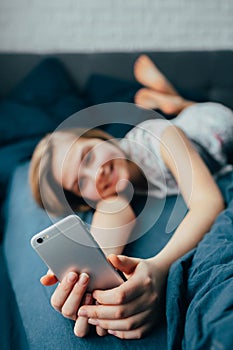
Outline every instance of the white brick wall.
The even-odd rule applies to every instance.
[[[99,51],[158,50],[201,49],[233,49],[233,0],[0,0],[0,51],[33,52],[76,52]]]

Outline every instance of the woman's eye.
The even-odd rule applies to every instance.
[[[85,180],[84,179],[80,179],[78,182],[78,188],[79,192],[83,190],[85,184]]]
[[[86,153],[85,160],[85,164],[87,165],[91,162],[92,158],[92,153],[93,152],[89,151]]]

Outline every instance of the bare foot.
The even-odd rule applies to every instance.
[[[137,81],[143,85],[159,92],[177,96],[178,94],[175,89],[162,73],[156,66],[149,57],[145,55],[141,55],[136,61],[134,65],[134,75]]]
[[[134,100],[135,103],[140,106],[147,109],[159,109],[163,112],[169,115],[171,114],[175,114],[176,115],[181,112],[184,108],[192,104],[193,104],[193,102],[185,100],[182,97],[178,96],[173,96],[158,92],[157,91],[146,88],[140,88],[135,95]]]

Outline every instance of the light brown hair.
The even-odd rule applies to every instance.
[[[116,141],[110,135],[99,129],[70,128],[57,131],[46,135],[39,143],[35,149],[31,161],[29,175],[29,181],[32,193],[35,200],[39,206],[45,209],[50,213],[56,215],[61,215],[69,213],[71,210],[76,211],[85,211],[91,208],[90,207],[83,198],[76,195],[71,192],[64,189],[56,181],[52,172],[52,165],[53,155],[56,148],[62,141],[68,141],[72,143],[79,138],[96,138],[113,143],[119,147]]]

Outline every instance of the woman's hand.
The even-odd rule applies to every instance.
[[[80,275],[74,272],[69,272],[57,287],[53,294],[51,299],[51,303],[54,309],[61,313],[65,317],[71,319],[75,321],[74,332],[78,337],[84,337],[88,333],[89,329],[88,318],[80,316],[78,318],[77,313],[80,305],[91,305],[93,301],[92,295],[88,293],[85,294],[89,279],[88,275],[84,273]],[[58,282],[54,274],[49,270],[47,274],[41,278],[41,283],[46,286],[52,285]]]
[[[125,283],[116,288],[105,291],[98,290],[94,291],[93,296],[100,305],[82,306],[78,312],[78,316],[87,317],[89,323],[106,330],[111,334],[123,339],[127,339],[140,338],[154,326],[158,317],[161,317],[161,310],[165,293],[165,289],[167,273],[161,270],[152,259],[144,260],[120,256],[112,255],[108,257],[114,267],[124,272],[128,279]]]

